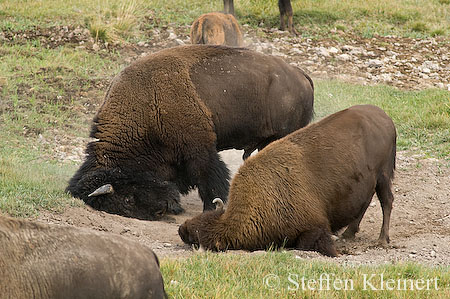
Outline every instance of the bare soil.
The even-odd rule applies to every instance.
[[[450,169],[443,164],[446,162],[433,159],[425,159],[419,156],[409,156],[403,152],[398,153],[396,176],[393,186],[395,199],[391,220],[390,232],[391,242],[386,249],[375,246],[382,223],[382,214],[380,205],[375,195],[361,223],[361,230],[352,241],[337,239],[336,244],[341,254],[338,258],[327,258],[315,252],[291,250],[298,258],[313,259],[349,264],[378,264],[402,261],[412,261],[432,265],[450,265]],[[115,233],[127,236],[149,246],[161,257],[187,257],[197,252],[183,243],[177,233],[179,225],[202,211],[202,203],[197,193],[193,192],[182,198],[182,205],[186,211],[183,215],[169,216],[160,221],[143,221],[100,212],[87,207],[67,208],[61,215],[43,210],[38,218],[41,222],[70,225]],[[235,172],[241,163],[242,151],[231,150],[223,152],[222,156],[231,170]]]
[[[360,84],[387,84],[403,89],[420,89],[434,87],[450,90],[450,43],[444,38],[415,39],[396,37],[384,37],[364,38],[344,32],[330,32],[336,38],[310,39],[290,36],[277,30],[244,28],[246,43],[249,48],[265,53],[279,56],[309,72],[313,78],[336,78]],[[431,265],[450,265],[450,169],[447,161],[426,158],[401,151],[397,158],[397,169],[393,186],[395,200],[391,219],[390,234],[391,242],[387,248],[375,247],[382,221],[381,207],[375,196],[362,221],[360,231],[354,240],[349,241],[338,239],[335,244],[342,255],[333,259],[324,257],[317,253],[291,250],[298,258],[313,259],[355,264],[379,264],[400,261],[413,261]],[[196,253],[190,247],[183,244],[177,233],[180,224],[202,211],[202,204],[197,193],[193,192],[181,200],[186,213],[176,216],[168,216],[160,221],[143,221],[100,212],[87,207],[67,208],[62,214],[42,210],[36,220],[41,222],[71,225],[120,234],[148,245],[161,257],[186,257]],[[189,27],[153,29],[148,32],[148,40],[132,44],[95,43],[85,28],[65,26],[52,28],[0,33],[0,41],[11,43],[24,43],[30,40],[39,40],[44,47],[53,48],[63,45],[76,48],[80,50],[97,52],[101,55],[109,55],[110,51],[119,51],[124,60],[118,63],[128,63],[143,55],[165,48],[188,43]],[[23,133],[52,148],[54,153],[42,159],[56,159],[62,163],[82,161],[84,148],[89,139],[67,135],[65,131],[54,131],[50,140],[39,134]],[[81,99],[81,104],[71,108],[76,114],[85,117],[87,126],[102,100],[94,97],[97,93],[86,90],[79,91],[67,89],[68,97]],[[221,153],[233,173],[242,162],[242,152],[232,150]],[[105,89],[108,83],[104,78],[92,81],[94,88]],[[25,96],[28,89],[23,87]]]

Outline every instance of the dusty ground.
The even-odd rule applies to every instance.
[[[373,200],[361,224],[361,230],[353,241],[337,240],[338,250],[342,253],[340,257],[332,259],[324,257],[317,253],[313,252],[291,251],[299,258],[329,260],[349,264],[372,263],[376,264],[400,261],[414,261],[434,265],[450,265],[450,169],[444,166],[442,161],[409,156],[401,152],[398,156],[396,176],[393,186],[395,199],[391,220],[391,242],[388,248],[381,248],[374,246],[380,230],[382,219],[381,207],[375,195]],[[142,221],[109,214],[93,210],[87,207],[79,208],[68,208],[63,214],[58,214],[42,211],[38,219],[43,222],[71,225],[90,228],[120,234],[139,241],[151,247],[161,257],[189,256],[195,251],[183,244],[177,233],[178,226],[187,219],[201,212],[202,206],[201,201],[195,191],[182,199],[182,204],[186,211],[183,215],[168,217],[161,221]],[[221,154],[234,173],[241,163],[241,152],[232,150]]]
[[[247,46],[257,51],[279,56],[309,72],[315,78],[336,78],[361,84],[387,84],[403,89],[418,89],[433,87],[450,90],[450,42],[441,38],[432,38],[420,40],[396,37],[363,38],[339,31],[331,32],[337,38],[311,39],[298,37],[294,38],[276,30],[253,30],[243,26]],[[447,162],[399,153],[394,188],[395,201],[391,221],[391,243],[388,248],[374,247],[381,225],[381,208],[375,196],[361,224],[361,230],[354,241],[337,240],[337,246],[342,255],[332,260],[342,263],[382,263],[408,260],[435,265],[450,265],[450,187],[450,168],[444,166]],[[69,208],[60,215],[43,210],[37,220],[44,222],[74,225],[121,234],[146,244],[155,250],[158,255],[170,257],[192,255],[193,251],[182,243],[177,233],[178,226],[185,220],[201,212],[201,202],[196,191],[182,199],[182,204],[186,211],[183,215],[166,218],[162,221],[147,222],[99,212],[86,207],[80,208]],[[38,39],[43,45],[52,48],[63,45],[107,55],[110,50],[119,50],[128,63],[140,56],[165,48],[188,43],[188,27],[155,29],[148,32],[148,40],[126,45],[98,44],[91,39],[86,29],[66,27],[57,27],[49,29],[36,28],[28,32],[0,32],[0,41],[19,43]],[[50,158],[64,162],[71,161],[81,162],[87,138],[75,138],[62,132],[54,132],[54,139],[46,140],[38,133],[38,141],[52,146],[54,154]],[[102,99],[89,99],[89,92],[70,95],[74,97],[84,97],[82,112],[88,120],[92,118]],[[228,151],[221,155],[234,172],[241,163],[241,152]],[[313,252],[290,251],[300,258],[331,260]],[[102,78],[91,84],[97,88],[106,89],[108,79]]]

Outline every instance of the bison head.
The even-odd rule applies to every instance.
[[[207,211],[189,220],[186,220],[179,228],[178,233],[184,243],[191,245],[197,246],[201,245],[208,249],[212,249],[216,248],[210,238],[212,234],[210,232],[214,222],[217,221],[224,212],[224,205],[222,199],[217,198],[212,201],[216,205],[216,209],[213,211]]]
[[[181,213],[183,210],[179,204],[179,193],[176,186],[172,182],[158,180],[150,172],[132,173],[127,173],[118,168],[112,169],[107,169],[99,168],[82,173],[77,173],[71,180],[67,189],[74,197],[78,197],[93,208],[114,214],[130,217],[148,220],[154,220],[159,218],[167,212],[176,213]]]

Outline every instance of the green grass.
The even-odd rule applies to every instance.
[[[67,165],[64,167],[50,161],[46,161],[41,158],[42,148],[38,143],[31,145],[23,138],[2,130],[0,134],[0,210],[13,216],[26,217],[35,216],[38,210],[43,208],[49,210],[59,211],[68,206],[76,206],[82,203],[78,200],[74,199],[63,191],[70,176],[75,170],[75,166]]]
[[[153,0],[149,1],[139,0],[128,1],[112,0],[76,0],[72,1],[54,0],[41,1],[37,0],[18,1],[14,0],[3,0],[0,4],[0,30],[20,30],[29,29],[36,25],[46,27],[58,25],[81,25],[105,30],[112,39],[124,40],[138,36],[143,37],[139,29],[163,26],[169,24],[190,25],[194,19],[203,13],[223,10],[223,2],[219,0],[211,1]],[[448,0],[418,0],[414,1],[404,0],[393,1],[383,0],[369,0],[365,1],[351,0],[344,1],[328,0],[293,0],[294,22],[301,27],[302,34],[309,35],[327,35],[330,29],[340,24],[360,34],[371,32],[382,35],[393,34],[415,37],[419,34],[427,36],[432,32],[441,34],[445,36],[450,34],[450,12]],[[236,14],[241,23],[247,23],[255,26],[262,24],[266,26],[275,27],[279,26],[279,14],[277,1],[240,0],[235,3]],[[417,31],[417,24],[427,24],[427,31]]]
[[[333,263],[296,259],[292,253],[286,252],[270,252],[258,254],[207,253],[193,255],[185,259],[163,259],[161,263],[161,269],[169,297],[178,298],[448,298],[450,294],[450,269],[446,267],[428,267],[410,263],[378,266],[341,266]],[[426,280],[430,290],[418,290],[417,286],[426,288]],[[322,274],[322,288],[319,282]],[[326,281],[327,275],[329,279],[329,286]],[[384,283],[380,282],[382,275]],[[413,286],[411,291],[411,282]]]
[[[436,89],[431,89],[420,91],[402,91],[392,87],[384,86],[366,86],[356,85],[334,81],[317,81],[315,85],[315,103],[316,119],[356,104],[372,104],[381,107],[393,120],[396,125],[398,136],[397,146],[399,150],[410,150],[425,153],[429,156],[450,159],[450,95],[448,91]]]

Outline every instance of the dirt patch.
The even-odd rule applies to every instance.
[[[360,231],[354,240],[346,241],[340,239],[336,241],[337,247],[341,253],[340,257],[332,259],[324,257],[317,253],[291,250],[298,258],[303,258],[332,261],[340,263],[361,264],[372,263],[376,264],[403,261],[413,261],[433,265],[450,265],[450,193],[450,169],[443,164],[446,162],[433,159],[426,159],[416,156],[409,156],[401,151],[398,155],[396,175],[393,186],[395,198],[390,230],[391,242],[387,248],[380,248],[375,246],[382,223],[381,207],[375,196],[362,221]],[[41,212],[37,221],[58,224],[65,224],[120,234],[136,240],[151,247],[159,256],[164,257],[188,256],[195,253],[190,247],[184,244],[179,237],[177,231],[180,224],[202,211],[202,203],[195,191],[182,199],[182,205],[186,212],[177,216],[169,216],[160,221],[143,221],[100,212],[87,207],[75,208],[67,208],[61,215],[46,211]],[[231,150],[221,153],[230,169],[234,173],[242,162],[241,157],[243,152]]]

